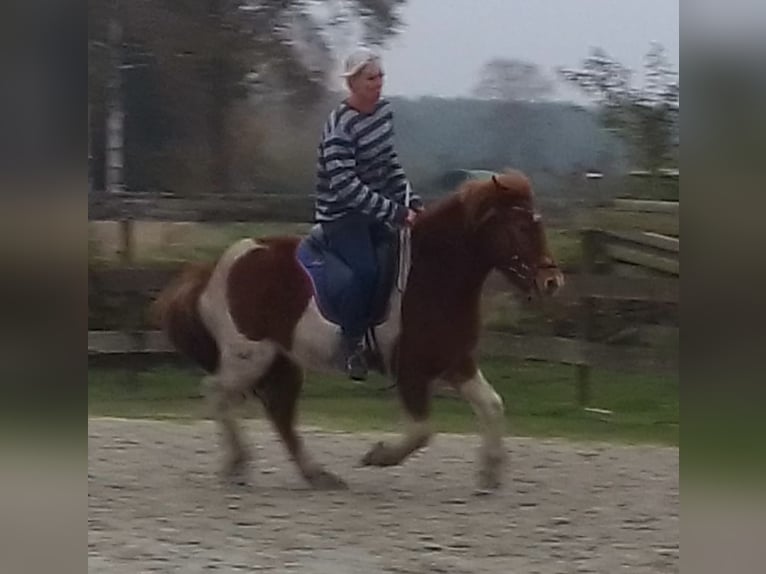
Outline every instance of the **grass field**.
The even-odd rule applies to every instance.
[[[488,361],[481,365],[485,374],[506,402],[509,433],[514,435],[638,443],[677,445],[679,437],[679,395],[677,379],[657,376],[633,376],[595,371],[593,379],[593,406],[612,411],[612,415],[585,411],[577,406],[574,373],[571,367],[528,362]],[[199,373],[168,367],[131,375],[125,372],[91,369],[89,373],[89,414],[100,416],[139,417],[191,420],[207,416],[206,404],[199,396]],[[385,379],[374,377],[361,386],[343,378],[311,376],[307,380],[300,407],[300,423],[332,430],[372,430],[393,431],[400,427],[401,414],[394,390],[387,390]],[[435,400],[433,411],[435,427],[441,432],[471,433],[477,431],[477,424],[469,406],[459,399],[442,393]],[[260,406],[251,401],[237,411],[242,415],[263,417]]]

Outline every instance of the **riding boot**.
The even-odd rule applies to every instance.
[[[360,381],[366,380],[368,372],[368,367],[364,353],[364,345],[361,337],[352,337],[344,336],[343,341],[343,348],[344,364],[347,375],[353,380]]]

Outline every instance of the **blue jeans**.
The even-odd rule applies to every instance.
[[[376,246],[390,233],[384,225],[363,215],[347,215],[339,220],[322,224],[325,236],[332,250],[353,272],[352,278],[342,289],[342,302],[339,309],[341,325],[344,336],[349,339],[361,339],[367,329],[370,320],[371,306],[378,278],[378,266],[376,256]]]

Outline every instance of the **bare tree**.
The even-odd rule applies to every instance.
[[[474,95],[481,99],[493,100],[496,104],[495,109],[488,120],[493,127],[496,138],[494,145],[494,162],[498,168],[508,165],[516,165],[531,172],[544,168],[540,134],[543,127],[544,119],[536,103],[544,101],[554,93],[554,82],[534,63],[513,59],[496,58],[487,62],[482,68],[479,81],[474,90]]]
[[[271,94],[289,103],[297,110],[309,107],[325,91],[333,61],[330,24],[344,25],[325,21],[317,11],[318,7],[335,7],[334,13],[345,14],[350,24],[358,26],[368,41],[378,44],[396,31],[400,23],[397,11],[406,0],[326,0],[321,4],[298,0],[145,0],[141,2],[121,1],[117,11],[109,10],[115,0],[92,0],[89,4],[89,24],[90,102],[102,101],[110,72],[115,67],[106,59],[110,19],[118,22],[122,31],[120,51],[124,59],[140,57],[142,66],[152,70],[155,82],[133,98],[148,98],[147,92],[155,92],[161,120],[171,126],[172,135],[165,146],[162,164],[177,173],[186,170],[188,176],[179,178],[181,188],[187,182],[205,189],[224,193],[232,189],[230,164],[234,139],[233,115],[243,101],[257,101],[253,94]],[[94,122],[102,122],[96,116],[104,106],[94,106]]]
[[[636,156],[645,168],[655,170],[670,158],[672,150],[678,143],[677,139],[680,96],[678,75],[668,64],[663,47],[653,43],[645,59],[646,86],[640,87],[633,86],[633,73],[601,49],[594,49],[578,69],[561,68],[559,72],[563,78],[577,86],[599,106],[602,121],[605,127],[616,132],[632,147]]]
[[[487,62],[483,67],[480,74],[480,79],[474,90],[474,95],[482,99],[496,99],[504,101],[524,101],[533,102],[547,99],[555,92],[554,82],[534,63],[513,59],[496,58]]]

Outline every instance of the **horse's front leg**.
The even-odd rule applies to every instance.
[[[471,405],[482,427],[483,440],[480,454],[479,487],[480,492],[495,490],[501,486],[502,476],[507,459],[507,455],[503,442],[503,437],[505,433],[505,414],[503,400],[485,378],[479,369],[474,366],[471,376],[451,377],[451,383]]]
[[[362,460],[362,464],[368,466],[391,466],[400,464],[413,453],[427,445],[433,435],[429,419],[432,387],[430,379],[423,375],[406,375],[397,379],[397,385],[401,401],[409,420],[404,433],[400,439],[392,442],[378,442],[365,454]]]

